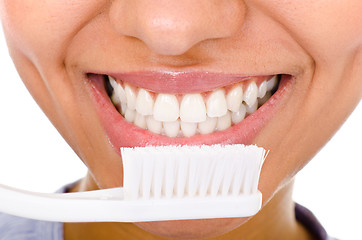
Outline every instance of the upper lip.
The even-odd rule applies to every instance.
[[[267,79],[271,76],[270,75],[260,76],[249,76],[237,74],[214,73],[208,72],[153,72],[147,71],[149,72],[138,72],[118,73],[110,72],[105,74],[114,78],[128,83],[134,86],[141,87],[148,90],[156,92],[164,92],[177,94],[188,93],[203,92],[210,91],[217,88],[233,84],[234,83],[249,80],[255,78],[256,81],[262,78]]]

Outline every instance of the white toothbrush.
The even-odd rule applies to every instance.
[[[124,187],[76,193],[36,193],[15,189],[0,184],[0,212],[11,214],[18,216],[48,221],[71,222],[136,222],[170,220],[200,219],[215,218],[244,217],[255,215],[261,209],[262,196],[258,188],[259,177],[261,168],[266,156],[266,151],[262,148],[255,146],[233,145],[214,145],[212,146],[178,146],[127,148],[121,148],[124,170]]]

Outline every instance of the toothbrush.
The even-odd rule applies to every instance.
[[[47,221],[70,222],[136,222],[217,218],[244,217],[255,215],[261,209],[262,195],[258,188],[259,177],[262,165],[266,157],[265,149],[252,145],[218,145],[204,146],[172,146],[121,148],[124,170],[124,187],[74,193],[35,193],[13,188],[0,184],[0,212],[23,217]]]

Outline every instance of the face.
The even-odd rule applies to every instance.
[[[328,140],[360,101],[362,94],[362,4],[361,0],[336,1],[238,0],[198,1],[92,0],[62,1],[0,0],[2,22],[12,58],[23,81],[45,113],[87,166],[97,187],[106,188],[122,185],[122,160],[119,147],[180,144],[255,144],[271,150],[261,172],[259,188],[263,194],[264,204],[307,163]],[[229,231],[243,223],[246,219],[214,220],[205,223],[201,221],[141,224],[146,230],[162,235],[166,226],[168,236],[185,237],[211,236]]]

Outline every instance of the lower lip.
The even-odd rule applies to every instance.
[[[278,89],[269,100],[254,113],[249,116],[239,123],[231,127],[226,130],[205,135],[196,135],[191,137],[171,138],[153,133],[144,129],[142,129],[126,121],[116,109],[110,100],[106,92],[104,85],[104,79],[102,75],[97,75],[89,74],[91,93],[99,117],[108,138],[114,149],[120,154],[120,147],[134,147],[153,146],[176,145],[206,145],[221,144],[225,145],[230,144],[244,144],[246,145],[253,144],[253,141],[263,128],[276,112],[276,109],[280,102],[286,98],[291,81],[291,76],[283,75],[280,81]]]

